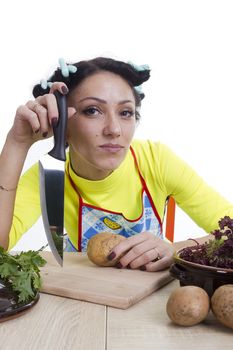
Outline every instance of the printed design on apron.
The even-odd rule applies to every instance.
[[[132,220],[127,220],[122,213],[113,212],[105,209],[100,208],[84,203],[75,186],[69,174],[69,177],[72,185],[78,194],[79,200],[79,213],[78,243],[78,251],[86,251],[89,239],[94,235],[104,231],[122,235],[128,237],[146,231],[152,232],[156,236],[163,238],[162,233],[162,224],[146,184],[139,170],[135,154],[132,148],[130,148],[132,154],[134,158],[135,164],[139,174],[142,186],[142,213],[139,218]],[[64,250],[71,252],[77,250],[68,237],[65,240],[65,245]]]

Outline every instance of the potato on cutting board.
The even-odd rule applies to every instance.
[[[102,232],[97,234],[90,238],[89,243],[88,241],[87,252],[88,258],[95,264],[101,266],[115,266],[118,261],[120,260],[121,256],[110,261],[107,258],[111,251],[117,244],[126,239],[124,236],[117,234],[106,232]]]

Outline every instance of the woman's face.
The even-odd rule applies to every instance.
[[[120,165],[124,159],[128,150],[135,131],[136,122],[135,115],[135,99],[131,88],[124,79],[114,73],[103,71],[90,76],[83,81],[77,88],[73,90],[68,99],[68,105],[76,108],[77,112],[69,121],[68,126],[68,140],[70,148],[71,163],[74,170],[79,176],[92,180],[99,180],[104,178]]]

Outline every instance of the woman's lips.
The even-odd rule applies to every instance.
[[[114,153],[116,153],[123,149],[124,147],[118,144],[113,144],[110,143],[106,144],[100,145],[100,148],[107,152]]]

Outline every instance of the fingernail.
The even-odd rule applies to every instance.
[[[51,123],[53,127],[56,127],[58,122],[58,118],[55,117],[51,119]]]
[[[45,138],[47,137],[48,133],[49,132],[43,132],[42,136]]]
[[[123,267],[121,263],[119,261],[115,266],[119,269],[121,269]]]
[[[115,252],[113,252],[109,254],[107,258],[107,259],[111,261],[112,260],[116,257],[116,256]]]
[[[141,271],[145,271],[146,269],[146,268],[143,264],[140,268]]]
[[[63,85],[61,88],[62,91],[64,95],[68,94],[69,91],[67,87]]]
[[[40,130],[40,128],[36,130],[35,129],[35,134],[38,134]]]

